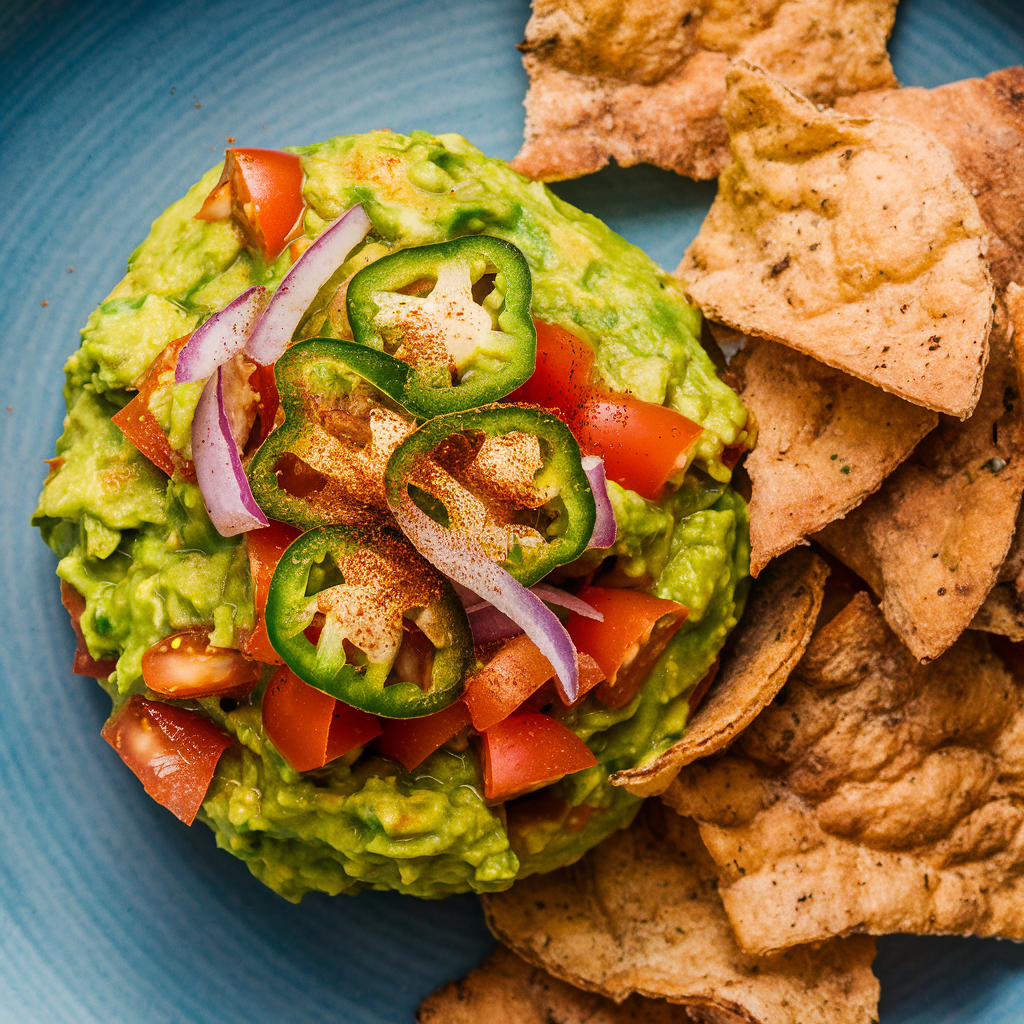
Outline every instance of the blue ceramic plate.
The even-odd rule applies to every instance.
[[[74,641],[58,597],[54,559],[27,524],[62,419],[61,369],[89,312],[117,281],[152,219],[218,159],[230,136],[241,145],[280,147],[378,127],[460,132],[492,155],[510,158],[519,147],[525,81],[515,49],[528,16],[526,0],[334,0],[79,0],[0,0],[0,538],[0,1022],[88,1024],[409,1022],[421,997],[480,962],[493,946],[473,897],[426,903],[382,893],[332,899],[313,894],[296,908],[261,886],[237,860],[217,851],[206,828],[187,829],[149,799],[98,734],[109,704],[95,684],[69,674]],[[992,941],[895,937],[880,941],[877,965],[888,1023],[1024,1021],[1024,952]],[[901,81],[926,87],[994,70],[1024,59],[1024,19],[1019,0],[903,0],[891,48]],[[671,268],[698,227],[715,189],[648,168],[614,169],[557,188],[565,198],[597,214]]]

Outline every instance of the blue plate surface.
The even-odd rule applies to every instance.
[[[148,0],[0,0],[0,623],[0,1022],[102,1024],[408,1023],[421,997],[480,962],[493,946],[472,897],[425,903],[386,894],[331,899],[313,894],[296,908],[262,887],[237,860],[217,851],[203,826],[188,830],[151,801],[98,734],[109,704],[95,684],[69,674],[74,641],[58,596],[55,561],[27,523],[62,419],[61,369],[91,308],[114,286],[152,219],[218,159],[230,136],[240,145],[283,146],[379,127],[461,132],[492,155],[511,158],[520,144],[525,80],[515,49],[529,13],[526,0]],[[878,943],[885,1022],[1019,1022],[1024,1020],[1024,950],[992,941],[890,937]],[[929,87],[1024,60],[1024,12],[1018,0],[903,0],[891,48],[901,81]],[[671,268],[696,231],[715,189],[643,167],[611,170],[556,188],[562,196],[602,217]]]

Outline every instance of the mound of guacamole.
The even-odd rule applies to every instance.
[[[493,807],[484,802],[478,757],[472,744],[449,742],[412,772],[362,747],[316,771],[297,773],[282,759],[261,726],[260,689],[243,701],[209,699],[181,703],[214,721],[239,741],[222,756],[200,814],[221,847],[245,861],[256,876],[290,901],[314,889],[332,893],[388,888],[423,897],[504,890],[518,877],[566,865],[633,818],[640,801],[609,782],[608,774],[650,761],[681,737],[687,725],[689,694],[710,668],[742,610],[749,570],[745,502],[731,489],[722,449],[746,441],[747,412],[720,378],[698,341],[700,319],[669,275],[610,229],[455,136],[380,131],[301,148],[306,237],[313,238],[346,209],[361,202],[373,223],[371,239],[323,289],[295,337],[338,336],[331,300],[338,283],[360,267],[394,250],[481,232],[509,240],[524,253],[533,274],[533,317],[566,328],[593,345],[599,374],[608,388],[672,406],[705,427],[684,484],[658,504],[610,483],[618,536],[614,546],[559,571],[581,577],[601,563],[656,594],[685,604],[690,613],[634,701],[615,711],[589,697],[557,717],[589,745],[600,763],[530,796]],[[117,661],[103,684],[117,708],[133,694],[148,694],[141,673],[142,652],[172,632],[202,626],[211,629],[211,644],[235,648],[255,621],[245,537],[224,538],[212,527],[196,484],[167,477],[132,446],[111,421],[161,351],[254,283],[274,289],[292,264],[289,248],[270,264],[248,248],[232,222],[194,219],[221,171],[217,166],[162,215],[130,259],[127,275],[87,321],[80,347],[66,363],[66,423],[33,520],[59,558],[58,572],[86,601],[80,624],[92,658]],[[196,388],[171,388],[153,410],[175,449],[188,456]]]

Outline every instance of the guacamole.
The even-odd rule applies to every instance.
[[[608,389],[674,408],[704,427],[683,484],[656,503],[610,482],[608,489],[618,529],[615,545],[557,570],[560,580],[583,577],[599,567],[689,608],[689,613],[632,702],[613,710],[589,695],[573,708],[554,704],[551,713],[589,746],[599,763],[538,792],[495,807],[485,803],[476,747],[458,736],[410,772],[363,746],[315,771],[295,772],[268,739],[260,714],[262,685],[242,701],[207,698],[179,703],[209,718],[238,741],[222,755],[199,815],[215,832],[218,845],[244,860],[259,879],[291,901],[314,889],[336,894],[365,888],[392,889],[424,897],[505,889],[518,877],[564,865],[631,820],[640,801],[608,782],[608,774],[652,760],[684,734],[690,693],[710,669],[746,598],[748,551],[746,505],[730,487],[723,449],[747,442],[746,412],[699,345],[700,319],[669,275],[607,227],[454,136],[379,132],[300,148],[305,238],[313,239],[344,211],[361,202],[372,224],[371,234],[321,290],[294,337],[350,337],[335,294],[354,272],[392,251],[481,233],[510,241],[525,255],[533,278],[532,316],[570,331],[594,347],[597,375]],[[236,647],[253,627],[256,615],[245,536],[223,537],[213,528],[196,484],[156,469],[111,421],[170,342],[187,334],[249,286],[277,288],[298,253],[294,245],[268,263],[229,219],[205,221],[194,217],[221,174],[218,166],[164,213],[129,260],[127,276],[90,317],[66,369],[67,418],[33,521],[59,557],[58,575],[85,599],[80,626],[91,657],[117,661],[104,684],[117,708],[135,694],[148,694],[141,668],[144,651],[173,632],[203,626],[217,647]],[[149,407],[176,452],[191,457],[190,425],[202,385],[169,385],[154,392]]]

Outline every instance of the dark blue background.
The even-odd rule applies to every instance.
[[[0,1022],[151,1024],[179,1022],[407,1022],[421,996],[480,962],[492,945],[472,897],[428,904],[383,893],[332,899],[313,895],[295,908],[259,885],[239,862],[218,851],[203,826],[188,830],[150,800],[97,734],[109,704],[96,686],[67,672],[74,643],[58,598],[53,559],[27,524],[62,417],[61,369],[89,312],[115,284],[152,219],[219,157],[230,135],[241,145],[282,146],[378,127],[461,132],[492,155],[512,157],[521,139],[524,78],[515,49],[529,12],[525,0],[370,0],[364,3],[267,0],[35,3],[0,0],[0,685]],[[879,941],[884,1020],[892,1023],[1024,1021],[1024,951],[991,941],[893,937]],[[931,86],[1024,61],[1024,16],[1019,3],[904,0],[891,46],[898,75],[905,84]],[[672,269],[698,226],[715,190],[650,168],[613,169],[556,188],[565,198],[597,214]]]

